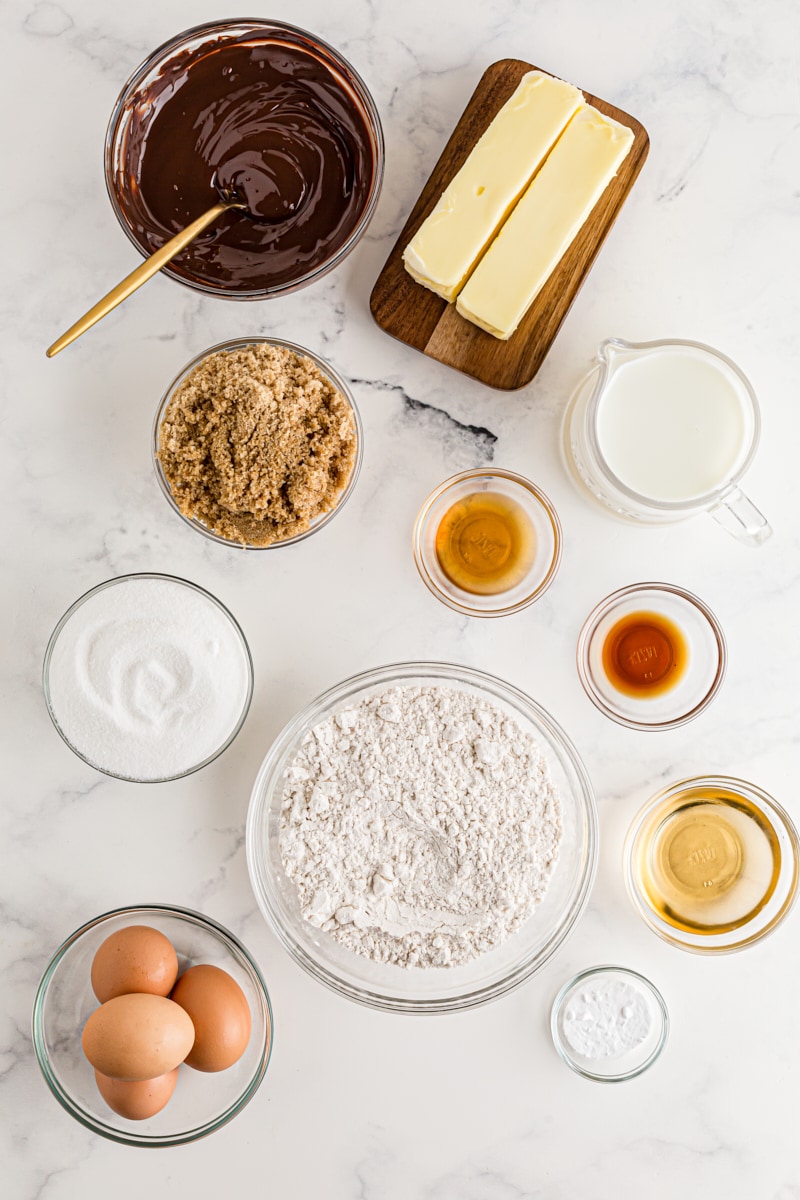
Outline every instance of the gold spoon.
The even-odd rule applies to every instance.
[[[225,212],[231,209],[246,209],[246,205],[242,201],[228,200],[217,204],[168,241],[118,284],[52,344],[45,353],[50,359],[74,341],[116,307],[168,263],[206,228]]]

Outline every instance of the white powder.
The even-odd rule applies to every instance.
[[[565,1039],[574,1052],[588,1059],[617,1058],[642,1044],[650,1032],[652,1024],[652,1014],[647,998],[633,983],[601,975],[587,980],[569,997],[562,1013],[561,1024]]]
[[[353,951],[377,961],[420,967],[460,965],[499,945],[529,917],[545,893],[556,861],[561,829],[559,800],[536,742],[513,718],[476,694],[444,687],[393,687],[343,709],[312,728],[287,770],[282,803],[280,845],[284,870],[296,886],[303,916]]]
[[[126,578],[91,595],[68,620],[58,636],[49,666],[50,701],[57,722],[69,743],[93,765],[142,782],[179,775],[204,761],[225,743],[241,717],[249,689],[249,666],[241,637],[225,612],[209,598],[182,583],[165,578]]]

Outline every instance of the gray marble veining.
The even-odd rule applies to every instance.
[[[87,0],[6,0],[0,11],[4,63],[4,281],[0,302],[1,461],[7,510],[0,547],[5,781],[0,816],[3,1003],[0,1012],[0,1191],[11,1200],[259,1196],[304,1200],[658,1200],[796,1200],[800,1193],[795,1094],[799,1068],[797,914],[771,939],[744,954],[713,962],[674,951],[646,932],[626,901],[619,864],[625,830],[638,805],[663,782],[703,770],[738,774],[762,784],[799,817],[800,526],[795,481],[800,428],[796,279],[800,251],[798,54],[800,13],[794,0],[662,0],[416,0],[274,1],[267,12],[315,31],[347,54],[372,88],[386,127],[385,190],[366,238],[338,270],[306,291],[268,303],[226,304],[158,279],[56,360],[47,363],[43,347],[137,261],[109,208],[102,177],[102,138],[118,89],[143,56],[178,30],[221,14],[213,0],[142,0],[128,7]],[[300,706],[340,678],[382,662],[423,656],[462,661],[517,683],[552,711],[574,739],[597,788],[603,839],[593,900],[572,938],[539,976],[495,1005],[457,1017],[414,1021],[371,1012],[339,999],[299,972],[263,923],[248,884],[242,831],[253,777],[272,738]],[[370,322],[368,292],[409,209],[485,66],[504,56],[522,56],[633,112],[651,132],[651,157],[534,384],[516,394],[494,393],[387,338]],[[275,1056],[259,1095],[228,1128],[192,1147],[152,1154],[118,1148],[83,1131],[50,1097],[33,1059],[28,1023],[36,982],[53,949],[80,923],[109,908],[150,899],[194,905],[236,930],[258,958],[272,991],[277,1029]],[[283,336],[323,353],[352,383],[365,423],[366,460],[354,498],[323,534],[287,550],[247,556],[195,538],[167,508],[151,474],[149,429],[160,395],[186,361],[214,342],[251,332]],[[103,778],[73,757],[50,726],[39,686],[42,655],[52,627],[78,594],[111,575],[134,570],[172,571],[208,587],[235,611],[254,651],[257,686],[249,721],[230,751],[200,775],[147,789]],[[764,410],[764,439],[746,488],[774,524],[775,538],[756,553],[737,545],[708,519],[646,532],[617,524],[575,492],[559,455],[561,413],[603,336],[697,338],[730,353],[753,380]],[[409,532],[421,500],[450,472],[490,462],[530,475],[556,503],[566,534],[561,574],[540,604],[506,621],[473,622],[441,608],[415,576]],[[582,694],[573,668],[575,639],[586,612],[609,590],[643,578],[666,578],[698,592],[718,614],[729,640],[730,672],[720,696],[698,722],[662,735],[637,734],[606,722]],[[604,959],[651,974],[671,1006],[672,1038],[654,1071],[618,1089],[585,1083],[565,1070],[548,1043],[547,1018],[552,995],[573,970]]]

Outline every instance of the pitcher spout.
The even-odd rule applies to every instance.
[[[598,360],[604,367],[610,367],[616,360],[636,353],[639,347],[620,338],[611,337],[604,340],[598,347]]]

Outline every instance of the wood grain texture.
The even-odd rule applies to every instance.
[[[451,304],[414,281],[403,266],[402,253],[486,129],[529,70],[542,70],[520,60],[504,59],[487,68],[407,220],[373,288],[369,304],[374,318],[383,330],[412,347],[497,389],[513,390],[529,384],[538,371],[595,258],[644,163],[649,147],[648,133],[636,119],[599,98],[584,92],[587,102],[607,116],[629,127],[634,132],[634,142],[625,160],[518,327],[508,341],[501,341],[464,319]]]

